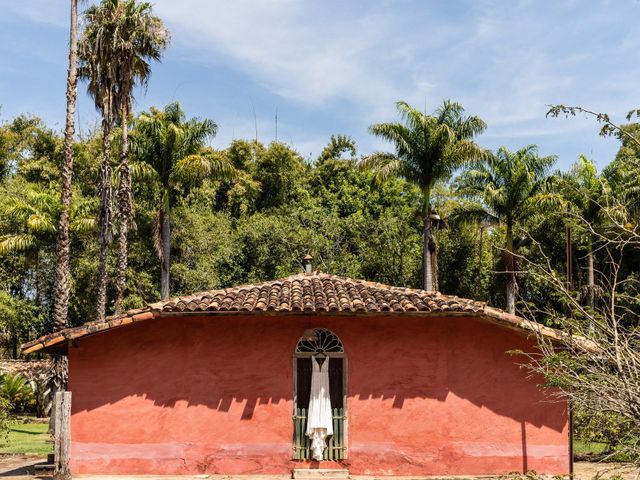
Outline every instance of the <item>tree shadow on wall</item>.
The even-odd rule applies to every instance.
[[[122,402],[123,408],[136,399],[143,399],[163,408],[202,406],[217,411],[239,416],[240,420],[251,420],[260,405],[276,405],[293,400],[293,349],[298,337],[309,321],[306,317],[211,317],[167,318],[144,322],[82,339],[76,348],[71,348],[70,387],[73,392],[73,414]],[[356,402],[365,407],[368,400],[384,400],[390,409],[403,410],[408,399],[431,399],[443,403],[453,396],[519,422],[561,431],[566,427],[566,414],[560,407],[549,408],[549,398],[538,386],[540,379],[529,378],[506,351],[531,348],[531,341],[518,334],[472,318],[435,318],[404,317],[400,326],[398,319],[357,317],[349,318],[326,317],[313,321],[331,329],[340,336],[348,355],[347,393],[351,403]]]

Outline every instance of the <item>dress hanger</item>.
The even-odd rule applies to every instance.
[[[325,360],[329,357],[322,351],[318,352],[316,352],[316,353],[313,357],[320,368],[325,362]]]

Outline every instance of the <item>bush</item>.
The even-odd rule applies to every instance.
[[[0,443],[4,443],[7,441],[9,432],[9,414],[11,407],[8,401],[4,398],[0,397]]]
[[[574,425],[575,437],[588,445],[596,444],[601,446],[601,451],[588,453],[582,455],[593,460],[597,460],[638,462],[637,446],[640,442],[640,438],[633,424],[623,417],[612,413],[587,411],[577,406],[574,410]]]
[[[32,388],[25,377],[18,375],[12,375],[8,374],[0,377],[0,397],[6,401],[8,405],[8,409],[13,412],[22,412],[35,406],[35,397]]]

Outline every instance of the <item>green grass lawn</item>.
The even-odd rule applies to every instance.
[[[10,425],[10,429],[7,441],[0,442],[0,454],[14,453],[19,454],[34,454],[44,456],[53,452],[53,444],[49,442],[50,438],[47,432],[48,427],[48,423],[16,423]]]
[[[598,455],[606,452],[609,447],[607,443],[601,442],[586,442],[582,440],[576,439],[574,441],[574,451],[576,455]]]
[[[611,449],[610,445],[605,442],[587,442],[583,440],[576,439],[574,443],[574,452],[576,460],[597,461],[605,459],[609,462],[618,462],[625,463],[633,461],[629,456],[629,454],[622,451],[622,447]]]

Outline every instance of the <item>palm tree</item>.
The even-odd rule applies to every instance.
[[[586,248],[587,254],[587,285],[583,289],[583,296],[586,300],[586,305],[593,309],[598,291],[595,282],[595,276],[593,246],[593,237],[589,229],[584,227],[588,225],[592,228],[603,222],[605,212],[606,200],[610,193],[610,188],[606,179],[598,174],[595,164],[582,154],[568,173],[558,173],[558,180],[557,191],[568,202],[572,215],[578,216],[578,221],[573,223]]]
[[[0,211],[11,222],[13,231],[0,236],[0,255],[5,255],[17,252],[36,252],[55,244],[57,235],[57,226],[62,215],[63,209],[52,191],[40,191],[33,189],[27,189],[21,197],[10,197]],[[95,226],[95,220],[91,215],[92,203],[81,197],[71,204],[68,210],[69,222],[68,226],[70,233],[83,234],[92,231]]]
[[[484,151],[473,141],[474,137],[484,131],[486,125],[478,116],[464,116],[464,109],[461,104],[447,100],[431,116],[421,112],[404,102],[397,102],[396,106],[403,122],[383,123],[371,125],[369,129],[371,133],[394,144],[396,154],[384,153],[376,153],[361,160],[361,167],[374,170],[377,180],[383,180],[392,176],[400,176],[419,187],[422,193],[423,249],[422,276],[423,288],[430,291],[437,290],[437,265],[436,244],[432,231],[432,215],[431,194],[436,182],[448,179],[458,168],[482,156]]]
[[[131,109],[133,87],[137,85],[146,86],[151,73],[150,62],[160,60],[163,51],[169,44],[169,34],[159,17],[153,15],[152,6],[149,2],[137,2],[133,0],[102,0],[99,7],[109,12],[107,16],[113,19],[112,33],[110,40],[108,61],[113,63],[116,91],[121,129],[121,159],[118,171],[119,182],[117,191],[118,217],[119,222],[117,272],[115,286],[116,293],[115,304],[115,314],[121,313],[125,289],[128,258],[127,253],[128,231],[132,213],[132,198],[129,161],[128,121]]]
[[[112,240],[112,178],[111,155],[111,130],[119,113],[116,86],[117,65],[114,59],[113,39],[118,35],[117,10],[103,5],[90,6],[84,13],[86,24],[79,47],[79,76],[88,82],[87,89],[102,117],[102,158],[100,174],[100,201],[98,217],[99,227],[98,241],[99,245],[99,268],[96,307],[96,318],[99,322],[105,318],[107,282],[107,266],[108,250]]]
[[[555,156],[539,157],[536,145],[530,145],[513,152],[501,146],[496,153],[488,156],[485,161],[466,171],[457,179],[458,193],[480,202],[463,207],[454,215],[495,225],[500,224],[506,227],[505,263],[507,276],[506,295],[506,310],[511,313],[515,313],[515,298],[517,290],[514,239],[514,227],[539,212],[541,204],[552,201],[555,197],[547,192],[548,174],[556,160]]]
[[[67,324],[67,319],[69,296],[69,282],[70,278],[69,265],[70,250],[69,227],[69,211],[71,203],[72,191],[73,163],[73,148],[75,129],[75,108],[77,89],[77,0],[71,0],[70,25],[69,57],[66,92],[66,119],[64,135],[62,173],[61,171],[61,213],[58,226],[56,247],[57,253],[57,258],[54,277],[53,298],[52,321],[54,330],[64,329]]]
[[[356,156],[356,142],[350,136],[338,134],[340,135],[331,135],[330,139],[328,143],[317,158],[316,164],[319,165],[328,160],[341,158],[342,155],[346,153],[351,155],[351,159]]]
[[[160,199],[157,209],[155,226],[154,245],[161,264],[161,298],[166,299],[169,295],[171,212],[175,199],[175,194],[180,188],[196,184],[204,178],[213,176],[219,179],[231,179],[234,172],[232,164],[223,155],[214,155],[212,151],[203,148],[206,140],[217,132],[217,125],[211,120],[194,118],[187,120],[178,102],[167,105],[162,111],[152,107],[149,112],[144,112],[135,120],[131,138],[132,153],[135,161],[132,165],[132,174],[136,177],[142,177],[149,183],[156,186],[160,192]]]
[[[70,288],[70,244],[69,229],[70,209],[72,197],[73,160],[73,149],[75,129],[75,109],[77,90],[77,0],[70,0],[70,25],[69,56],[66,91],[66,113],[63,150],[63,158],[61,176],[60,214],[57,231],[56,252],[57,252],[53,290],[52,323],[54,331],[61,330],[67,326],[68,309]],[[66,357],[54,355],[50,379],[53,393],[59,390],[65,390],[68,376]],[[62,465],[61,470],[55,473],[58,478],[70,478],[67,465]],[[53,417],[50,421],[50,431],[54,423]]]
[[[9,197],[0,208],[0,215],[8,221],[8,227],[4,234],[0,236],[0,258],[24,252],[28,270],[33,272],[34,282],[34,294],[36,304],[40,301],[41,268],[43,253],[56,246],[57,228],[62,211],[58,195],[53,191],[42,191],[28,188],[19,196]],[[94,206],[92,202],[78,195],[74,195],[69,211],[69,231],[72,239],[91,232],[95,226],[95,219],[92,214]],[[66,375],[62,366],[61,376],[52,380],[56,389],[62,389],[66,381]]]

